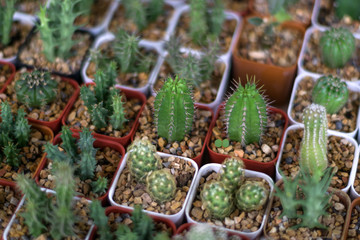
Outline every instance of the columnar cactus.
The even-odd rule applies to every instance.
[[[261,209],[266,202],[268,198],[269,192],[266,188],[262,182],[256,181],[247,181],[236,191],[235,195],[236,205],[240,210],[246,211],[250,211],[257,210]]]
[[[154,104],[154,119],[158,135],[159,136],[164,138],[171,142],[174,141],[181,141],[185,136],[192,129],[195,109],[191,89],[185,80],[176,76],[175,79],[169,77],[161,89],[157,94]]]
[[[21,147],[25,146],[28,142],[30,137],[31,128],[26,118],[25,119],[26,114],[23,109],[19,109],[16,116],[14,133],[17,141],[17,144]]]
[[[228,136],[231,140],[239,142],[244,146],[245,145],[256,142],[260,142],[261,137],[264,133],[267,126],[267,105],[264,98],[256,88],[255,83],[251,83],[251,78],[243,88],[240,84],[237,89],[228,99],[225,106],[225,112],[227,131]]]
[[[344,106],[347,101],[349,96],[349,92],[346,83],[338,78],[330,75],[328,76],[323,76],[318,79],[317,80],[312,91],[312,101],[317,104],[324,106],[326,108],[326,112],[330,114],[335,114]]]
[[[174,198],[176,191],[176,180],[174,176],[170,173],[168,169],[160,169],[162,170],[158,170],[154,171],[147,175],[146,180],[146,187],[147,191],[154,200],[163,203],[163,202],[172,200]]]
[[[80,175],[82,179],[92,179],[94,176],[94,174],[96,166],[96,160],[95,158],[97,150],[93,146],[93,144],[95,140],[88,128],[86,128],[81,132],[80,133],[80,138],[78,143],[78,147],[79,147],[81,151],[80,156]]]
[[[219,181],[211,181],[213,182],[208,182],[204,185],[203,189],[200,194],[203,206],[209,212],[211,216],[218,219],[222,219],[230,215],[234,208],[233,199],[233,195],[223,182]]]
[[[161,160],[159,155],[157,154],[155,146],[151,144],[151,142],[147,140],[137,140],[130,145],[127,150],[129,155],[128,160],[131,175],[135,178],[136,181],[145,182],[145,178],[147,174],[151,171],[157,170],[161,168]]]
[[[55,100],[57,93],[57,89],[58,83],[53,79],[48,71],[43,72],[38,70],[35,70],[31,72],[26,72],[21,75],[20,79],[16,81],[15,86],[16,95],[19,102],[23,103],[29,107],[41,107]]]
[[[10,36],[13,20],[13,16],[15,12],[15,4],[17,0],[9,0],[5,1],[5,6],[1,5],[0,12],[0,20],[2,24],[0,26],[0,35],[1,43],[5,46],[9,44],[11,40],[11,36]]]
[[[352,33],[348,29],[342,28],[332,28],[326,31],[323,35],[320,40],[320,48],[323,61],[325,65],[331,68],[342,68],[349,60],[355,52],[355,39]]]
[[[322,105],[312,104],[303,111],[304,133],[300,148],[300,158],[299,160],[301,169],[305,172],[311,173],[316,179],[320,179],[323,174],[324,169],[328,166],[327,153],[327,124],[326,109]]]
[[[232,192],[236,189],[243,183],[245,176],[244,165],[243,161],[239,158],[235,157],[231,157],[225,159],[220,170],[220,179]]]
[[[122,97],[119,95],[114,95],[112,98],[112,103],[113,113],[110,117],[110,122],[112,125],[114,129],[122,129],[123,127],[123,125],[127,120],[125,116],[125,112],[122,100]]]

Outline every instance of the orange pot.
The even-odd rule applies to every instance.
[[[352,214],[352,210],[356,207],[360,205],[360,198],[357,198],[352,201],[354,202],[352,202],[346,217],[344,230],[343,231],[342,239],[347,239],[348,233],[349,228]]]

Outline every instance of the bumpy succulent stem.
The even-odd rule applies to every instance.
[[[31,130],[31,126],[28,123],[27,119],[25,118],[26,114],[23,109],[19,109],[17,115],[15,122],[15,137],[17,141],[18,146],[22,147],[26,145],[28,143],[30,135]]]
[[[97,150],[93,147],[93,144],[95,140],[90,131],[87,127],[81,132],[80,133],[80,138],[78,144],[79,147],[81,151],[80,156],[80,175],[82,179],[91,179],[94,177],[94,173],[96,166],[96,160],[95,158]]]
[[[113,113],[110,117],[110,122],[114,129],[119,130],[123,128],[123,125],[127,120],[125,116],[125,113],[122,100],[121,101],[122,97],[119,95],[114,95],[112,99],[112,103]]]
[[[146,27],[148,23],[147,22],[145,8],[141,1],[142,0],[123,0],[122,3],[124,5],[126,13],[125,11],[125,13],[126,17],[132,20],[136,25],[139,31],[141,31]]]
[[[17,147],[13,142],[9,142],[3,149],[4,155],[5,155],[6,163],[13,167],[19,167],[19,166],[21,162],[21,156],[19,155],[20,151]]]
[[[120,29],[117,34],[115,43],[114,48],[117,61],[120,66],[121,70],[121,72],[125,73],[130,72],[135,64],[137,57],[139,54],[139,46],[138,46],[140,39],[134,35],[132,35],[128,34],[125,30],[121,29]]]
[[[76,144],[76,140],[72,135],[72,133],[68,126],[63,126],[62,128],[61,135],[62,143],[62,147],[70,158],[72,163],[77,162],[78,158],[77,148]]]
[[[210,19],[209,28],[211,33],[216,37],[220,35],[222,29],[222,25],[225,19],[224,6],[223,0],[214,0],[214,5],[211,12],[209,17]]]
[[[6,1],[5,2],[5,6],[1,6],[0,11],[0,18],[1,22],[0,31],[1,43],[5,46],[9,44],[11,39],[10,36],[12,25],[13,20],[13,16],[15,12],[15,4],[17,0],[8,0]]]
[[[249,212],[249,211],[258,210],[262,208],[267,201],[269,193],[269,192],[266,188],[262,182],[254,181],[246,181],[245,183],[241,185],[241,186],[235,194],[236,204],[239,209]]]
[[[190,34],[193,41],[197,44],[201,45],[206,39],[207,34],[209,29],[208,28],[206,14],[207,5],[205,0],[191,0],[190,3],[190,16],[191,20],[190,29]]]
[[[6,101],[5,101],[1,103],[1,110],[0,117],[2,118],[2,122],[0,123],[0,127],[1,133],[7,136],[11,134],[12,133],[13,125],[14,125],[13,120],[13,116],[11,110],[10,104]],[[2,145],[6,145],[4,141]]]
[[[47,155],[47,158],[52,160],[54,162],[67,162],[72,163],[73,160],[66,155],[63,151],[60,151],[58,147],[51,144],[52,143],[47,142],[44,146],[45,147],[45,151]]]
[[[92,188],[92,192],[99,194],[101,194],[105,193],[108,185],[108,181],[106,177],[99,177],[96,181],[91,183]]]
[[[101,205],[101,202],[97,200],[93,200],[90,206],[90,215],[98,229],[98,232],[102,240],[103,239],[113,239],[113,238],[108,225],[108,218],[105,214],[105,211]]]
[[[233,157],[229,158],[226,158],[223,163],[222,167],[220,171],[220,180],[233,192],[243,183],[245,176],[244,165],[243,161],[239,158]]]
[[[91,114],[91,120],[97,129],[105,128],[107,125],[106,117],[108,114],[108,110],[102,105],[104,105],[103,102],[101,102],[99,103],[94,105]]]
[[[163,202],[172,200],[174,198],[176,191],[176,182],[175,177],[167,170],[169,169],[162,169],[160,170],[154,171],[149,174],[146,179],[146,187],[147,191],[154,200],[163,203]]]
[[[90,113],[92,112],[93,108],[93,107],[97,102],[95,95],[90,89],[89,87],[83,86],[82,86],[80,90],[80,96],[82,100]]]

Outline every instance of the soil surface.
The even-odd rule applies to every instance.
[[[8,66],[10,65],[4,65],[0,64],[0,90],[4,85],[6,81],[7,81],[12,73],[12,69]],[[5,98],[3,97],[5,96],[0,96],[1,99]]]
[[[40,6],[44,6],[47,2],[49,0],[19,0],[21,1],[17,1],[16,7],[16,11],[29,14],[34,15],[40,10]]]
[[[0,235],[1,237],[3,233],[11,218],[14,213],[19,202],[21,198],[21,194],[19,192],[15,192],[13,189],[8,186],[6,186],[0,185]]]

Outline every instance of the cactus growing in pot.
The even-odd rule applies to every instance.
[[[235,194],[236,206],[240,209],[244,211],[247,211],[258,210],[262,208],[266,202],[268,198],[269,192],[266,188],[262,182],[256,181],[245,181],[236,192]]]
[[[243,161],[239,158],[235,157],[231,157],[225,159],[222,166],[220,170],[220,181],[222,181],[232,192],[236,189],[243,183],[245,176],[244,165]]]
[[[152,198],[161,203],[172,200],[174,198],[176,191],[176,180],[174,176],[166,169],[160,169],[162,170],[157,170],[152,172],[147,175],[146,180],[146,184],[147,192],[149,193]]]
[[[1,3],[0,8],[0,18],[1,22],[0,31],[0,37],[2,45],[6,45],[5,46],[9,44],[11,40],[11,36],[10,36],[13,19],[13,16],[15,12],[15,5],[17,1],[18,0],[7,0],[4,7]]]

